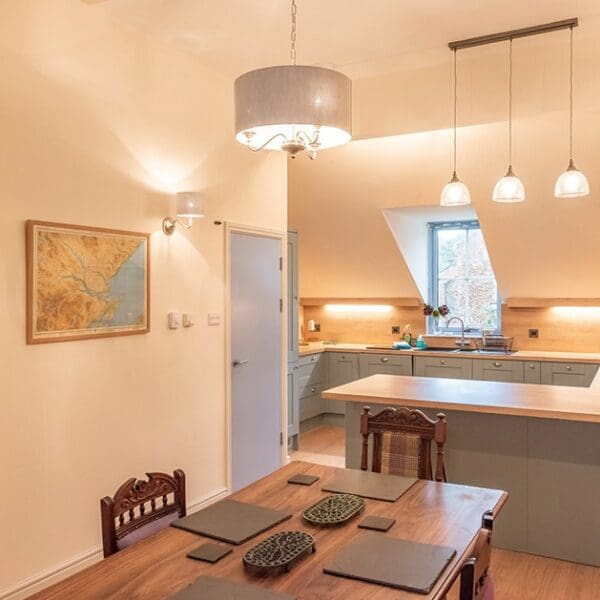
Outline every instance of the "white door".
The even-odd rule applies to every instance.
[[[232,232],[230,252],[231,278],[231,449],[231,481],[233,492],[281,467],[281,448],[280,444],[281,414],[282,317],[280,300],[281,296],[281,272],[280,267],[281,239],[236,232]]]

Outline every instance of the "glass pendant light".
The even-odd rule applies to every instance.
[[[293,159],[299,152],[306,152],[311,159],[315,158],[318,150],[345,144],[351,140],[351,80],[340,72],[321,67],[296,65],[296,1],[291,0],[291,64],[258,69],[246,73],[237,78],[234,85],[235,101],[235,124],[236,140],[255,152],[263,149],[287,151]]]
[[[556,198],[570,198],[586,196],[590,194],[589,184],[584,174],[575,167],[573,160],[573,25],[570,28],[570,142],[570,158],[568,167],[557,179],[554,190],[554,194]]]
[[[458,177],[456,172],[457,154],[457,50],[454,48],[454,131],[453,166],[454,164],[453,173],[450,182],[445,185],[442,191],[440,201],[440,206],[456,206],[471,204],[471,199],[469,191],[467,187]]]
[[[516,203],[525,201],[525,191],[522,183],[512,170],[512,37],[509,40],[509,108],[508,112],[509,162],[509,166],[506,175],[499,180],[496,184],[493,191],[493,201],[503,203]]]

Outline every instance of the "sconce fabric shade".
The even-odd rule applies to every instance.
[[[179,192],[177,195],[177,199],[176,216],[182,218],[187,218],[191,219],[196,218],[204,218],[204,195],[197,192]]]
[[[571,161],[568,169],[559,176],[556,182],[554,190],[554,194],[556,198],[572,198],[585,196],[590,193],[589,183],[585,175],[575,167]]]
[[[235,124],[236,140],[244,145],[248,143],[246,132],[251,133],[252,145],[262,146],[277,134],[284,134],[286,139],[294,139],[297,130],[302,130],[312,140],[315,130],[319,127],[319,149],[334,147],[348,142],[351,138],[351,80],[341,73],[325,68],[310,66],[287,65],[258,69],[238,77],[235,82]],[[266,149],[281,150],[282,140],[279,136],[267,144]]]

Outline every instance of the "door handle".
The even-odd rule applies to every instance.
[[[233,367],[237,367],[247,363],[250,362],[247,360],[235,360],[231,363]]]

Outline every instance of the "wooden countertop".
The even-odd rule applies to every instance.
[[[600,423],[600,371],[590,388],[493,382],[408,376],[375,375],[330,389],[322,393],[322,398],[367,404],[397,405],[445,410],[451,410],[585,422]]]
[[[76,599],[81,600],[131,600],[135,599],[154,600],[169,598],[204,574],[290,593],[299,600],[363,600],[367,598],[403,600],[441,600],[459,573],[463,563],[469,557],[485,511],[500,512],[507,498],[506,491],[420,480],[394,503],[366,499],[364,513],[346,525],[331,528],[314,526],[303,522],[301,516],[302,510],[329,494],[320,488],[330,482],[340,469],[301,462],[293,462],[234,494],[230,498],[293,513],[291,518],[239,546],[233,547],[233,552],[214,565],[186,558],[185,554],[209,539],[171,526],[31,597],[36,600]],[[323,573],[323,565],[327,563],[354,539],[373,534],[359,529],[356,523],[366,515],[388,516],[397,521],[385,536],[455,548],[457,553],[428,594],[418,594]],[[314,537],[317,551],[293,565],[289,573],[271,577],[259,577],[248,574],[243,568],[242,558],[249,549],[276,532],[287,530],[307,531]],[[320,480],[311,486],[289,485],[286,480],[297,472],[319,476]]]
[[[445,351],[423,350],[394,350],[390,347],[389,349],[376,349],[368,348],[369,344],[357,344],[345,343],[335,344],[311,343],[307,346],[299,346],[299,357],[324,352],[338,352],[384,354],[426,356],[449,356],[457,358],[475,358],[479,360],[519,360],[526,361],[587,363],[600,364],[600,353],[559,352],[551,351],[517,351],[511,354],[493,353],[494,354],[462,353],[450,354]]]

